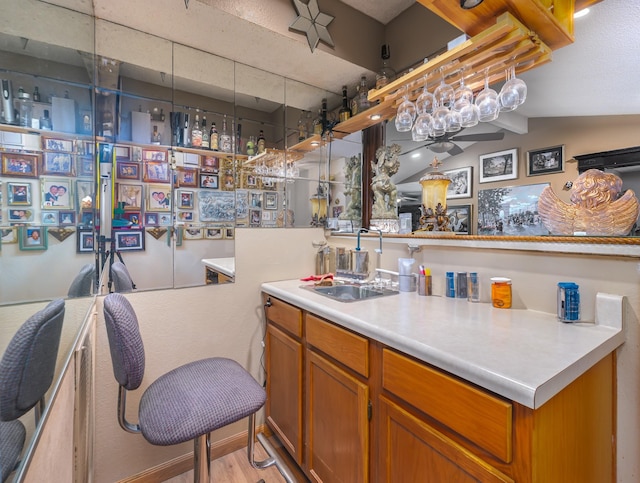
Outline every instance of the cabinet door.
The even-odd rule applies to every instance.
[[[381,473],[379,481],[410,483],[414,482],[481,483],[514,482],[511,478],[503,474],[430,426],[387,399],[380,396],[380,442],[378,459]]]
[[[302,466],[302,385],[303,355],[302,344],[272,325],[268,323],[266,342],[267,401],[266,402],[266,415],[271,427],[277,434],[283,444],[298,464]]]
[[[308,397],[306,434],[307,452],[307,468],[313,479],[327,483],[339,482],[355,483],[368,481],[369,467],[368,463],[369,445],[368,414],[368,386],[313,351],[307,350],[307,393]]]

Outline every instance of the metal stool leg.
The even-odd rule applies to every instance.
[[[247,455],[250,463],[255,469],[264,469],[275,464],[277,468],[287,483],[298,483],[294,476],[290,473],[289,469],[262,433],[257,434],[257,438],[269,456],[269,457],[261,461],[255,461],[255,441],[256,437],[255,430],[255,413],[249,416]]]
[[[210,434],[208,433],[205,435],[199,436],[194,441],[194,483],[210,483],[211,470],[210,455]]]

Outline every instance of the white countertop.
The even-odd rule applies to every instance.
[[[227,257],[225,258],[220,258],[202,259],[201,262],[206,266],[218,272],[233,278],[235,277],[235,257]]]
[[[552,314],[527,310],[494,308],[490,303],[470,303],[465,300],[433,296],[420,296],[415,292],[401,292],[395,295],[348,303],[339,302],[301,288],[306,283],[296,280],[262,283],[264,292],[410,355],[530,408],[538,408],[600,360],[625,342],[622,328],[623,296],[598,293],[596,304],[596,323],[562,323]]]

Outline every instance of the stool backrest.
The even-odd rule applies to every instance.
[[[128,390],[136,390],[140,385],[144,376],[145,364],[145,357],[144,348],[139,329],[137,317],[133,308],[125,296],[119,293],[111,293],[104,298],[104,314],[112,361],[114,376],[120,385]]]
[[[128,270],[123,262],[118,261],[111,264],[111,276],[114,286],[114,292],[123,293],[132,292],[135,286],[131,277]]]
[[[83,297],[91,295],[91,290],[94,283],[96,269],[95,264],[89,263],[82,267],[79,273],[77,274],[69,288],[68,293],[68,298]]]
[[[18,330],[9,343],[0,361],[0,420],[9,421],[19,418],[31,409],[43,399],[53,380],[54,376],[65,310],[65,304],[64,299],[56,299],[51,302],[43,309],[31,316]]]

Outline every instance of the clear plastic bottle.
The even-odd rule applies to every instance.
[[[370,103],[368,99],[368,89],[366,76],[362,75],[358,91],[357,105],[358,109],[358,113],[362,112],[366,110],[370,107]]]
[[[376,76],[376,89],[379,89],[384,86],[388,84],[394,80],[396,76],[396,72],[391,68],[389,64],[390,54],[390,48],[388,44],[384,44],[381,48],[382,66],[378,72]]]

